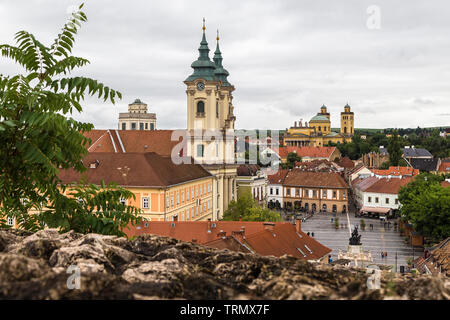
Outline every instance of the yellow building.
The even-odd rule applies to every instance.
[[[113,182],[130,191],[135,195],[135,199],[129,199],[126,204],[142,209],[142,216],[149,221],[192,221],[213,219],[213,184],[216,178],[199,164],[183,164],[175,165],[169,156],[161,156],[152,152],[148,153],[90,153],[82,160],[88,170],[80,174],[71,169],[61,171],[59,176],[63,184],[68,185],[79,182],[83,178],[88,183],[100,185],[102,180],[106,183]]]
[[[190,65],[194,71],[185,81],[187,98],[187,129],[190,135],[188,146],[187,155],[194,158],[196,162],[201,164],[217,178],[212,189],[215,196],[214,207],[214,217],[221,219],[230,202],[236,199],[236,178],[238,165],[234,163],[235,154],[234,143],[234,125],[235,119],[232,92],[236,89],[227,79],[229,74],[222,64],[223,59],[219,46],[219,38],[217,34],[217,43],[213,59],[209,59],[209,49],[205,33],[205,24],[203,24],[203,34],[199,49],[199,58]]]
[[[310,121],[303,124],[301,119],[297,124],[297,121],[294,122],[294,126],[288,129],[283,139],[283,146],[323,146],[332,143],[339,143],[350,142],[354,133],[354,114],[350,110],[350,106],[347,104],[344,108],[344,112],[341,112],[341,129],[339,133],[333,132],[331,130],[331,126],[330,115],[327,111],[327,107],[323,105],[318,114],[312,117]]]

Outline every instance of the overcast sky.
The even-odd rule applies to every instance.
[[[212,58],[215,47],[216,28],[220,30],[220,45],[224,60],[224,67],[230,72],[229,81],[235,86],[234,101],[237,128],[285,129],[301,118],[308,121],[325,104],[331,114],[332,127],[339,127],[339,115],[347,101],[355,113],[355,128],[450,126],[450,1],[437,1],[303,1],[223,0],[155,1],[113,1],[87,0],[84,9],[88,17],[78,36],[74,54],[90,59],[91,64],[81,70],[82,74],[93,77],[122,92],[124,97],[114,105],[90,98],[84,102],[84,113],[73,115],[76,119],[94,123],[96,128],[117,128],[119,112],[126,112],[128,104],[138,97],[148,104],[150,112],[156,112],[158,129],[186,128],[186,97],[184,80],[192,73],[191,64],[198,56],[198,49],[202,33],[202,17],[206,18],[206,32]],[[0,0],[0,43],[13,44],[14,32],[21,30],[28,30],[49,46],[67,19],[71,6],[78,5],[82,1],[48,0]],[[0,58],[0,73],[10,74],[19,70],[4,58]]]

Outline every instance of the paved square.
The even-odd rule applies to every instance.
[[[398,231],[394,231],[393,221],[392,219],[390,228],[385,228],[383,223],[376,219],[364,218],[366,226],[365,231],[361,230],[360,223],[361,218],[356,218],[353,213],[349,213],[348,217],[352,228],[357,225],[364,251],[370,251],[372,255],[374,263],[395,266],[395,254],[397,251],[397,270],[399,273],[401,264],[407,268],[407,257],[413,257],[413,248],[409,245],[405,244],[404,237],[400,235]],[[334,222],[331,222],[332,214],[328,213],[317,213],[302,223],[302,231],[307,232],[314,233],[314,238],[331,249],[332,249],[331,255],[333,260],[337,259],[339,249],[346,252],[350,236],[348,225],[347,214],[338,214],[335,216],[339,218],[339,224],[345,224],[344,228],[335,229]],[[415,258],[423,254],[423,249],[414,248],[414,255]],[[387,253],[387,257],[382,259],[381,255],[382,251]],[[371,223],[373,226],[373,231],[370,227]]]

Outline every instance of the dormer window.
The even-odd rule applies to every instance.
[[[99,161],[97,160],[93,161],[95,162],[91,162],[89,167],[95,169],[93,168],[97,168],[99,164]]]

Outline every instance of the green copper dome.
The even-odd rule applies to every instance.
[[[136,99],[135,100],[133,103],[130,104],[146,104],[144,103],[138,98]]]
[[[330,120],[325,116],[319,115],[314,116],[313,118],[311,118],[310,122],[317,121],[323,122],[324,121],[330,122]]]
[[[216,70],[214,72],[216,79],[222,81],[222,85],[225,86],[233,86],[228,82],[227,78],[229,74],[227,70],[223,68],[222,61],[223,60],[219,46],[219,38],[217,35],[217,42],[215,54],[213,59],[215,63]]]
[[[188,77],[185,81],[192,81],[201,78],[206,80],[210,80],[215,81],[214,72],[216,67],[214,62],[210,60],[209,55],[210,50],[207,43],[205,33],[205,27],[203,27],[203,35],[202,40],[200,44],[199,51],[199,58],[190,65],[194,70],[193,74]]]

